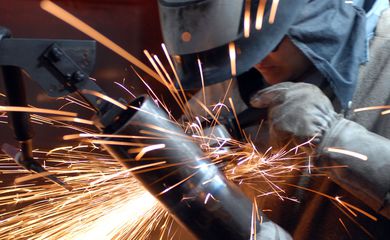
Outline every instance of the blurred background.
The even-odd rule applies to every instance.
[[[152,68],[143,52],[144,48],[164,59],[163,52],[161,48],[162,39],[159,20],[157,1],[153,0],[52,0],[57,4],[77,17],[119,45],[147,65]],[[41,9],[39,0],[0,0],[0,26],[8,28],[15,38],[39,38],[62,39],[91,39],[76,29]],[[98,84],[113,98],[123,97],[128,102],[135,98],[118,86],[115,82],[123,83],[135,96],[145,93],[145,87],[133,71],[129,62],[97,42],[97,50],[95,68],[91,76],[96,79]],[[69,130],[33,124],[34,132],[34,148],[49,148],[70,145],[62,140],[63,134],[73,133]],[[57,109],[66,102],[50,98],[43,92],[38,84],[25,76],[28,102],[36,107]],[[0,123],[0,144],[7,142],[15,145],[14,135],[9,124]],[[164,97],[169,103],[169,96],[157,81],[153,79],[139,69],[137,70],[147,82],[156,91],[158,96]],[[68,105],[64,110],[80,112],[82,117],[89,118],[92,113],[74,105]],[[0,93],[5,92],[1,73],[0,80]],[[7,105],[5,97],[0,97],[0,105]]]

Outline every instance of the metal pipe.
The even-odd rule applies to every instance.
[[[250,239],[252,227],[252,203],[241,191],[238,187],[228,180],[217,167],[207,158],[198,145],[185,135],[180,127],[170,122],[166,113],[149,98],[144,96],[135,100],[132,105],[140,110],[129,109],[125,112],[112,124],[105,129],[105,134],[130,135],[144,136],[136,139],[105,138],[109,141],[124,141],[148,146],[164,144],[165,148],[159,148],[145,153],[144,158],[139,161],[135,160],[137,153],[133,151],[137,147],[108,144],[104,145],[108,152],[128,168],[139,166],[142,162],[165,161],[168,167],[146,171],[133,172],[136,178],[166,207],[176,220],[189,230],[199,239]],[[255,225],[258,232],[260,226],[257,221]],[[154,138],[145,138],[145,136],[154,136]]]

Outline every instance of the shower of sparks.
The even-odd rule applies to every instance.
[[[65,127],[80,133],[63,136],[64,140],[78,141],[80,145],[60,147],[47,151],[35,149],[34,154],[38,161],[43,162],[46,169],[71,186],[73,190],[67,191],[46,180],[40,175],[30,173],[16,164],[13,160],[4,155],[0,155],[0,173],[6,177],[0,186],[0,239],[94,239],[98,238],[111,239],[146,239],[156,232],[162,237],[172,239],[180,230],[174,230],[174,221],[169,214],[139,183],[132,175],[132,171],[152,171],[159,168],[170,167],[171,163],[163,161],[138,166],[128,170],[100,148],[100,144],[132,146],[136,154],[135,160],[142,162],[143,155],[149,151],[165,148],[165,144],[148,145],[124,141],[124,139],[165,139],[167,135],[179,137],[185,141],[192,141],[198,144],[207,158],[211,160],[210,164],[217,164],[229,180],[243,186],[247,185],[252,188],[254,184],[262,183],[267,187],[255,189],[259,196],[274,195],[282,199],[295,200],[285,195],[280,178],[293,176],[307,170],[307,159],[304,151],[299,151],[299,146],[289,150],[282,150],[274,154],[259,152],[251,141],[242,142],[229,138],[224,138],[214,135],[214,130],[207,136],[201,123],[205,116],[194,116],[183,91],[177,90],[172,79],[175,79],[182,90],[181,83],[174,69],[175,78],[171,78],[159,58],[144,51],[156,72],[149,68],[110,40],[52,2],[46,0],[41,2],[42,8],[95,39],[152,76],[166,86],[179,105],[188,120],[180,123],[169,114],[169,108],[159,99],[136,71],[136,73],[148,88],[155,102],[168,112],[168,119],[148,113],[152,116],[179,126],[187,135],[180,133],[174,133],[156,126],[144,126],[154,131],[142,130],[139,136],[99,134],[94,130],[79,127],[65,122],[88,124],[88,120],[76,118],[77,114],[68,112],[34,108],[16,109],[18,111],[36,113],[32,118],[39,124],[47,124],[51,127]],[[221,103],[216,103],[211,111],[205,100],[204,85],[202,81],[204,102],[199,104],[210,118],[211,128],[219,124],[218,117],[225,106],[226,94]],[[357,211],[375,220],[372,216],[338,198],[318,193],[333,200],[349,211]],[[255,221],[262,222],[257,203],[254,197],[252,215],[252,237],[256,237]],[[250,0],[246,0],[244,24],[248,35],[250,26]],[[274,0],[269,21],[273,23],[279,1]],[[195,172],[159,193],[163,194],[199,172]],[[69,102],[91,109],[77,99],[67,98]],[[203,204],[219,200],[208,193]],[[232,99],[228,98],[233,114],[238,119]],[[65,117],[41,117],[42,112]],[[166,49],[162,46],[172,69],[173,65]],[[16,111],[8,107],[0,107],[5,112]],[[100,98],[113,102],[103,94]],[[128,107],[143,111],[131,106],[122,106],[123,110]],[[17,184],[7,180],[19,179]],[[104,140],[104,138],[118,139],[118,141]],[[186,159],[181,164],[185,164],[191,160]],[[265,5],[265,0],[259,3]],[[201,65],[198,59],[201,74]]]
[[[23,238],[40,239],[95,239],[90,236],[97,236],[109,239],[139,239],[146,236],[155,228],[165,212],[157,203],[137,182],[130,173],[131,169],[125,170],[114,160],[108,155],[99,151],[83,151],[65,149],[50,153],[39,151],[34,151],[35,156],[46,162],[46,167],[49,171],[54,172],[65,182],[74,188],[71,192],[64,190],[56,185],[41,181],[2,187],[0,198],[0,226],[2,230],[0,234],[0,239],[19,239]],[[29,174],[4,155],[0,161],[1,172],[9,178]]]
[[[160,162],[141,166],[126,170],[115,160],[94,145],[79,145],[58,147],[48,151],[35,150],[34,154],[39,161],[44,161],[46,169],[74,188],[70,193],[55,185],[48,183],[37,174],[32,175],[18,166],[5,155],[0,162],[0,171],[12,178],[21,179],[20,174],[26,178],[10,186],[5,186],[0,189],[0,205],[3,209],[0,214],[0,227],[5,230],[0,233],[0,238],[22,238],[45,239],[49,237],[59,239],[90,239],[97,234],[107,239],[144,239],[154,232],[159,232],[162,237],[173,233],[165,228],[160,230],[158,226],[164,221],[173,223],[166,211],[154,199],[150,199],[145,191],[131,175],[131,171],[143,169],[150,171],[155,167],[161,167],[168,166],[166,162]],[[280,191],[272,182],[272,178],[286,174],[290,174],[293,169],[305,168],[305,164],[298,164],[293,166],[285,160],[289,153],[281,153],[277,156],[267,157],[261,154],[249,143],[244,143],[231,139],[223,139],[213,136],[204,136],[199,120],[193,123],[185,123],[194,133],[192,137],[167,131],[156,126],[148,126],[157,131],[161,131],[161,135],[153,136],[144,135],[140,136],[82,133],[64,136],[64,139],[75,140],[97,144],[118,144],[131,145],[140,149],[138,154],[166,146],[161,145],[147,146],[129,142],[101,140],[105,138],[151,138],[162,139],[168,134],[172,134],[198,142],[209,158],[213,160],[212,164],[227,162],[222,169],[229,179],[242,184],[255,182],[261,180],[270,184],[275,190],[274,194],[280,195]],[[196,172],[176,184],[166,188],[161,195],[190,178],[198,172]],[[206,141],[212,139],[219,144],[215,146],[209,146]],[[205,204],[211,199],[218,201],[210,193],[205,200]],[[228,151],[223,149],[225,144],[231,146]],[[50,118],[45,121],[50,123]],[[17,210],[12,210],[15,205]],[[220,107],[214,110],[219,111]]]
[[[45,161],[47,170],[54,173],[65,182],[73,187],[74,191],[68,192],[55,185],[44,182],[27,182],[1,188],[0,205],[2,207],[0,227],[4,229],[0,234],[0,238],[22,238],[45,239],[49,237],[59,239],[89,239],[99,235],[107,239],[144,239],[154,232],[160,232],[161,236],[173,233],[167,230],[169,224],[160,230],[158,226],[163,222],[174,221],[169,219],[166,210],[147,194],[130,173],[141,168],[126,170],[115,160],[94,146],[90,146],[89,152],[84,146],[82,151],[75,146],[57,147],[48,152],[35,150],[34,154],[41,161]],[[227,139],[203,135],[202,129],[197,122],[190,124],[189,129],[193,129],[193,141],[198,142],[213,164],[226,162],[221,168],[229,179],[241,185],[263,182],[267,183],[272,190],[264,189],[255,189],[263,195],[275,194],[282,199],[290,199],[282,195],[283,189],[273,180],[279,177],[287,176],[307,168],[305,158],[299,154],[290,155],[297,151],[294,149],[273,155],[259,153],[251,143],[245,143],[232,139]],[[139,136],[81,133],[65,136],[65,139],[91,138],[101,143],[101,138],[109,137],[128,138],[147,138],[151,136]],[[9,176],[17,176],[28,172],[20,168],[8,158],[4,157],[0,162],[0,171]],[[166,188],[161,195],[193,176],[191,175],[174,185]],[[149,166],[139,166],[143,168],[159,166],[165,167],[165,161]],[[212,146],[205,144],[210,138],[219,144]],[[212,198],[216,201],[210,193],[205,198],[205,205]],[[161,137],[167,134],[165,129],[153,128],[162,132]],[[16,210],[12,210],[13,206],[18,206]],[[163,146],[152,146],[158,149]],[[343,202],[343,206],[351,207]],[[115,141],[108,144],[117,144]],[[253,213],[254,220],[257,215]],[[227,151],[224,146],[229,146]]]
[[[338,153],[354,157],[364,161],[367,161],[368,159],[369,158],[365,155],[352,151],[346,150],[347,149],[333,148],[329,147],[328,149],[327,147],[327,151],[331,152]]]
[[[73,237],[75,239],[98,239],[102,236],[106,236],[111,238],[115,236],[122,227],[125,226],[131,225],[136,222],[144,216],[144,214],[151,210],[150,207],[155,205],[156,201],[152,195],[145,191],[141,194],[135,198],[123,203],[116,208],[110,209],[110,212],[97,220],[97,221],[93,223],[89,231],[80,234]],[[114,230],[111,226],[115,226]],[[134,208],[135,205],[138,208]]]

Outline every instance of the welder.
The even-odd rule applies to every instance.
[[[272,209],[268,216],[288,231],[296,239],[366,239],[370,237],[376,239],[386,239],[390,228],[390,115],[380,115],[380,111],[353,112],[356,108],[390,105],[390,61],[388,57],[390,53],[390,12],[387,1],[358,1],[360,6],[337,0],[309,0],[289,29],[277,26],[286,20],[283,5],[290,1],[253,1],[245,1],[250,7],[246,15],[244,1],[237,1],[236,5],[211,11],[210,1],[159,1],[163,35],[166,44],[173,58],[183,86],[187,90],[199,90],[204,83],[207,87],[197,95],[206,93],[208,105],[220,101],[228,89],[238,112],[248,107],[267,108],[268,120],[260,141],[252,140],[256,143],[271,146],[276,150],[310,141],[309,155],[315,168],[309,166],[308,173],[284,181],[295,187],[286,188],[286,195],[297,198],[299,203],[279,200],[271,196],[262,198],[263,205],[258,207]],[[272,8],[275,2],[279,3],[275,22],[269,21],[271,11],[265,11],[261,28],[256,27],[257,13],[263,3],[265,9]],[[236,72],[232,72],[228,46],[232,42],[237,49]],[[354,209],[345,208],[337,203],[338,196],[353,205]],[[244,36],[245,15],[250,16],[249,36]],[[375,11],[381,18],[369,19],[366,25],[366,14]],[[187,12],[175,15],[169,14],[168,7],[171,12],[187,6]],[[310,189],[336,198],[333,202],[322,195],[313,193]],[[369,213],[371,218],[363,216],[357,208]],[[327,177],[309,176],[314,171]],[[234,19],[243,19],[238,24],[234,24]],[[203,81],[199,71],[204,75]]]

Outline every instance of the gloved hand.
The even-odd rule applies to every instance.
[[[251,106],[258,108],[268,108],[269,132],[271,146],[280,148],[291,142],[296,145],[315,137],[311,143],[319,143],[322,138],[325,131],[330,128],[332,124],[339,118],[334,109],[330,101],[322,92],[319,88],[314,85],[305,83],[300,83],[284,82],[272,86],[258,92],[251,98]]]
[[[291,140],[296,144],[314,137],[315,153],[316,159],[315,164],[320,167],[337,166],[348,166],[344,168],[324,168],[330,178],[346,190],[364,202],[374,210],[390,219],[390,140],[369,131],[357,123],[345,119],[334,111],[330,100],[323,94],[319,88],[311,84],[285,82],[274,85],[255,94],[251,101],[253,107],[268,108],[268,116],[270,136],[270,142],[279,147],[286,145]],[[362,159],[358,158],[350,153],[359,153]],[[348,150],[343,152],[333,150]]]

